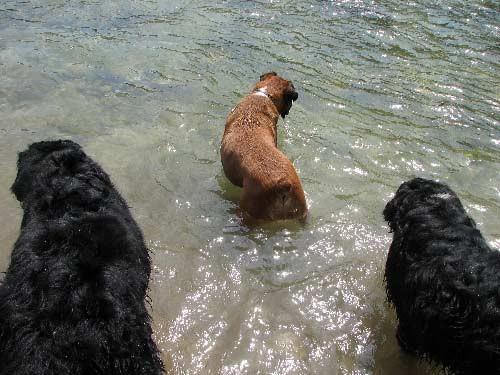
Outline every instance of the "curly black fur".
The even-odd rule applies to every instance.
[[[113,186],[107,174],[83,152],[79,145],[70,141],[52,141],[32,144],[27,150],[19,154],[17,177],[11,189],[24,209],[20,235],[14,247],[5,279],[0,288],[0,375],[134,375],[158,375],[164,371],[158,350],[152,338],[152,331],[145,301],[151,267],[149,255],[141,231],[133,219],[124,200]]]
[[[403,349],[435,361],[461,375],[500,374],[500,252],[489,247],[472,219],[468,216],[456,194],[445,184],[419,178],[401,184],[395,196],[386,206],[383,214],[394,234],[387,260],[385,273],[388,300],[394,304],[399,321],[397,336],[399,343]]]

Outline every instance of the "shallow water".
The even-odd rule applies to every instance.
[[[69,138],[79,142],[106,170],[129,203],[153,253],[154,267],[151,286],[156,337],[171,374],[315,374],[433,374],[438,371],[400,352],[394,337],[396,317],[384,300],[383,269],[390,238],[380,212],[401,181],[417,176],[440,179],[454,188],[492,246],[500,248],[500,187],[499,6],[495,1],[422,1],[404,4],[399,1],[223,1],[68,1],[64,0],[22,1],[3,0],[0,6],[0,269],[5,270],[20,225],[21,209],[8,190],[15,176],[16,153],[32,142],[49,138]],[[226,114],[251,88],[261,74],[273,70],[292,80],[300,95],[286,120],[279,122],[279,144],[296,166],[311,206],[307,224],[274,223],[248,229],[235,212],[240,191],[224,179],[218,151]]]

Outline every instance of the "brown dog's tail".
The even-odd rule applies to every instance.
[[[260,189],[244,188],[240,204],[241,208],[255,218],[260,219],[269,219],[274,220],[304,218],[307,214],[307,206],[303,190],[300,186],[288,182],[284,182],[263,191]]]
[[[287,183],[285,186],[281,187],[271,194],[270,211],[270,215],[271,219],[284,219],[305,218],[307,211],[307,206],[304,194],[301,188]]]

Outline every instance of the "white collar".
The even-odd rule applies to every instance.
[[[258,90],[252,93],[252,95],[267,97],[267,98],[271,99],[267,92],[267,86],[265,86],[258,89]]]

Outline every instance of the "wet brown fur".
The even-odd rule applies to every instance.
[[[280,114],[283,118],[288,114],[293,102],[298,96],[292,83],[272,72],[263,75],[250,94],[243,98],[239,104],[232,110],[227,119],[221,147],[221,158],[225,174],[232,183],[243,188],[240,200],[240,207],[254,218],[275,220],[282,219],[304,218],[307,214],[307,206],[303,189],[294,167],[284,153],[277,148],[277,124]],[[261,90],[265,89],[267,96],[255,95]]]

